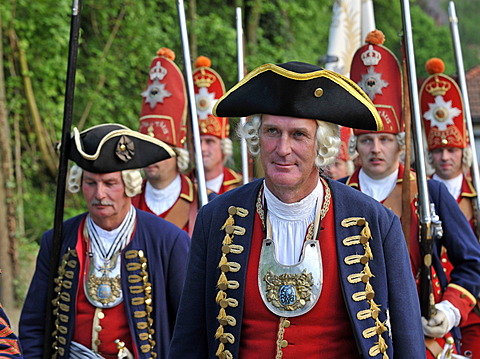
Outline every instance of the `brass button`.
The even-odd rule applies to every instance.
[[[228,289],[228,284],[226,283],[220,283],[219,285],[218,283],[218,287],[220,290],[224,290]]]
[[[100,332],[103,328],[100,326],[96,326],[95,329],[96,332]]]
[[[365,225],[366,222],[365,219],[362,218],[357,221],[357,225],[361,226]]]
[[[228,234],[232,234],[234,231],[234,227],[230,225],[229,225],[225,227],[225,232]]]
[[[283,325],[284,328],[286,328],[290,327],[291,323],[290,321],[285,319]]]
[[[237,208],[234,206],[230,206],[228,209],[228,213],[231,215],[235,215],[237,212]]]
[[[314,95],[314,96],[318,98],[322,96],[324,92],[322,88],[317,88],[316,90],[315,88]]]
[[[222,248],[222,253],[228,254],[229,252],[230,254],[230,246],[228,245],[223,245]]]
[[[104,319],[105,318],[105,314],[103,312],[99,312],[97,315],[99,319]]]
[[[281,346],[282,348],[286,348],[288,345],[288,341],[284,339],[284,340],[281,341]]]
[[[219,304],[221,304],[219,305],[223,308],[227,308],[228,306],[228,301],[224,299],[222,299]]]
[[[98,346],[101,344],[101,341],[98,339],[95,340],[95,345]]]

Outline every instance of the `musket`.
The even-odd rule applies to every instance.
[[[54,280],[57,274],[58,266],[60,258],[63,235],[63,223],[65,196],[66,179],[68,164],[68,156],[70,148],[70,142],[73,113],[75,82],[79,38],[80,22],[81,0],[73,0],[70,33],[67,70],[63,122],[58,171],[54,223],[52,245],[52,250],[50,260],[50,268],[47,294],[44,343],[43,359],[51,358],[53,338],[52,334],[56,318],[53,313],[53,305],[52,301],[55,295],[55,284]]]
[[[422,315],[427,319],[431,318],[435,312],[435,307],[432,284],[431,271],[433,247],[436,236],[442,235],[441,226],[441,222],[435,214],[434,204],[430,202],[428,191],[422,132],[420,111],[413,44],[413,40],[410,13],[409,0],[401,0],[403,31],[405,47],[406,67],[409,87],[410,107],[413,132],[414,151],[416,160],[418,197],[418,210],[420,229],[420,247],[422,262],[420,268],[420,302]]]
[[[241,81],[245,75],[244,60],[243,37],[242,16],[242,12],[240,7],[236,7],[236,18],[237,40],[237,52],[238,74],[238,81]],[[240,143],[241,152],[243,184],[249,183],[248,157],[247,145],[246,141],[242,136]],[[244,126],[246,122],[246,118],[241,116],[240,121],[240,126]]]
[[[196,105],[192,73],[191,60],[185,15],[184,0],[177,0],[177,6],[182,43],[184,60],[187,94],[189,101],[189,113],[191,121],[193,140],[194,144],[196,177],[198,185],[200,207],[208,203],[208,199],[202,153],[198,118],[196,109]]]
[[[464,112],[466,124],[472,155],[472,162],[470,170],[473,185],[478,195],[472,199],[475,226],[477,239],[480,240],[480,220],[478,192],[480,189],[480,178],[475,144],[475,140],[469,102],[467,85],[465,75],[462,51],[458,28],[458,18],[456,14],[454,1],[450,1],[448,9],[449,15],[450,26],[457,68],[458,80],[462,95],[464,107]]]

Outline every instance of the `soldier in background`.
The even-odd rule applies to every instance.
[[[225,89],[223,81],[219,74],[211,68],[211,63],[210,59],[204,56],[199,56],[195,63],[193,77],[196,106],[197,111],[203,161],[206,183],[208,189],[218,194],[221,194],[231,189],[238,187],[242,184],[242,175],[225,166],[231,159],[233,152],[233,147],[232,142],[229,137],[230,126],[228,117],[217,117],[212,114],[212,110],[218,99],[224,95]]]
[[[428,149],[427,158],[429,164],[433,167],[434,171],[432,178],[445,184],[449,192],[456,200],[462,212],[471,225],[474,232],[478,234],[478,224],[475,218],[472,200],[478,196],[471,180],[467,175],[471,164],[471,150],[467,142],[467,133],[465,121],[463,101],[460,89],[453,79],[443,73],[445,67],[443,61],[438,58],[433,58],[426,62],[426,70],[430,75],[421,86],[420,93],[420,102]],[[460,327],[462,336],[461,345],[461,354],[476,359],[480,359],[480,312],[477,296],[477,305]],[[448,252],[444,251],[442,261],[448,276],[453,266],[448,259]]]
[[[384,130],[376,132],[353,130],[357,139],[356,148],[363,165],[353,175],[341,181],[367,194],[391,209],[402,221],[406,221],[408,230],[405,235],[409,249],[413,272],[418,281],[421,261],[419,242],[419,220],[417,210],[417,189],[415,172],[405,174],[400,158],[405,145],[404,139],[402,77],[399,63],[392,52],[383,46],[384,37],[380,31],[376,30],[367,36],[367,44],[358,49],[353,58],[350,77],[362,87],[376,106],[384,124]],[[428,358],[437,358],[445,346],[447,338],[453,334],[458,340],[458,331],[455,327],[465,322],[476,303],[476,294],[480,288],[480,248],[468,223],[443,184],[433,181],[428,181],[428,188],[430,199],[435,205],[435,209],[442,222],[444,236],[434,244],[432,273],[436,313],[429,321],[422,317]],[[449,278],[444,272],[441,261],[442,246],[451,250],[453,269]],[[410,195],[408,206],[403,207],[402,192],[408,188]],[[404,213],[404,207],[410,211]]]
[[[74,129],[68,158],[77,164],[71,167],[67,189],[74,193],[81,190],[89,211],[64,221],[63,235],[56,279],[56,296],[53,300],[55,319],[54,331],[48,334],[54,337],[52,358],[116,358],[119,352],[127,350],[138,358],[163,357],[167,356],[185,273],[185,258],[189,251],[190,238],[184,231],[159,217],[134,208],[131,204],[131,198],[140,191],[142,181],[139,169],[176,155],[172,149],[160,141],[117,124],[106,124],[93,127],[80,133]],[[45,319],[51,315],[46,312],[53,234],[51,229],[42,236],[36,267],[20,317],[20,334],[25,358],[39,359],[43,356],[45,332]]]
[[[174,62],[175,56],[174,52],[167,48],[161,48],[151,63],[146,89],[142,94],[143,98],[140,119],[139,132],[156,138],[170,145],[176,153],[176,157],[152,164],[144,169],[145,178],[142,188],[142,192],[132,199],[132,204],[136,207],[161,217],[183,229],[191,235],[198,209],[198,193],[193,183],[184,173],[189,168],[189,153],[184,147],[186,136],[187,97],[184,78],[180,70]]]

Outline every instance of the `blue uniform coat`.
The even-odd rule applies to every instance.
[[[135,233],[131,241],[122,251],[121,282],[130,330],[140,358],[150,358],[152,351],[158,354],[158,358],[166,358],[174,326],[185,274],[186,262],[190,239],[186,232],[155,215],[136,209],[137,219]],[[37,261],[36,269],[23,308],[20,321],[20,337],[24,347],[24,358],[41,358],[44,344],[45,313],[52,238],[52,229],[43,235]],[[79,265],[75,249],[78,237],[78,229],[86,214],[85,213],[64,222],[63,231],[64,236],[61,252],[63,256],[59,278],[64,295],[60,295],[60,312],[65,315],[60,322],[65,333],[59,332],[58,347],[58,358],[68,358],[69,348],[75,325],[76,294],[79,283]],[[131,292],[131,286],[142,286],[143,282],[129,283],[128,276],[133,275],[143,275],[136,265],[126,265],[140,262],[141,251],[143,251],[147,266],[148,280],[152,285],[152,311],[149,316],[153,323],[142,330],[137,327],[137,323],[147,321],[146,317],[136,319],[134,312],[146,311],[146,304],[132,305],[132,298],[145,296],[145,290]],[[155,344],[152,349],[144,352],[140,348],[148,348],[152,341],[139,338],[142,333],[146,333],[151,329],[155,330],[153,337]]]
[[[171,347],[169,358],[214,358],[217,350],[228,350],[234,358],[238,358],[243,310],[246,273],[255,214],[255,203],[263,180],[258,180],[221,195],[202,208],[198,215],[193,236],[185,285]],[[342,223],[345,219],[355,217],[366,218],[372,234],[369,243],[373,256],[369,263],[373,276],[369,281],[375,293],[374,301],[380,306],[379,320],[387,325],[387,331],[381,335],[388,346],[386,353],[389,358],[403,359],[424,358],[425,353],[418,298],[407,251],[399,220],[392,212],[371,198],[338,182],[328,181],[333,198],[339,274],[346,306],[350,316],[356,342],[361,358],[382,358],[382,353],[372,356],[368,353],[379,341],[378,336],[364,337],[363,332],[375,326],[374,318],[358,319],[357,312],[370,309],[366,300],[353,301],[353,296],[366,292],[366,286],[364,282],[350,283],[347,279],[351,274],[360,273],[364,267],[360,262],[347,263],[345,259],[349,256],[364,253],[362,244],[346,246],[343,241],[346,237],[358,235],[363,227],[356,225],[346,226]],[[233,215],[233,243],[243,247],[241,254],[228,254],[228,261],[234,261],[241,266],[239,271],[226,273],[228,281],[238,281],[238,289],[230,288],[225,291],[229,297],[238,300],[238,306],[227,307],[224,312],[237,320],[235,325],[228,324],[224,326],[225,332],[231,333],[235,339],[232,345],[229,341],[223,346],[214,336],[220,323],[217,319],[220,306],[216,303],[217,283],[220,275],[219,262],[222,255],[222,242],[225,236],[224,224],[229,216],[230,205],[249,211],[236,211],[246,216]]]

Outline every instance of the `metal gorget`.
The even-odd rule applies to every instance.
[[[123,302],[123,295],[121,285],[121,279],[120,275],[121,267],[120,251],[115,252],[110,259],[101,258],[97,253],[92,253],[90,249],[90,241],[86,224],[83,232],[88,248],[85,263],[85,268],[83,278],[84,291],[87,299],[94,306],[98,308],[112,308]]]
[[[300,262],[293,265],[282,265],[276,258],[275,244],[271,238],[271,226],[267,215],[266,225],[267,229],[266,237],[263,241],[260,257],[258,275],[258,285],[263,302],[272,313],[282,317],[295,317],[305,314],[315,306],[320,296],[323,284],[323,267],[319,241],[315,239],[321,219],[325,214],[330,203],[330,188],[325,184],[325,196],[324,207],[320,210],[317,205],[314,223],[310,225],[302,250]]]
[[[84,278],[84,288],[86,296],[90,303],[96,307],[103,308],[111,308],[116,306],[123,301],[120,276],[120,262],[119,257],[120,252],[115,253],[112,258],[113,259],[106,261],[98,260],[98,257],[94,255],[88,259],[88,271]]]

